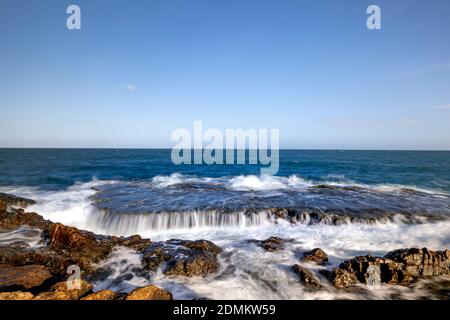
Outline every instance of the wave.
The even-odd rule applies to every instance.
[[[305,179],[297,175],[293,175],[286,177],[279,176],[255,175],[241,175],[237,176],[213,178],[209,177],[204,177],[186,176],[179,173],[175,173],[167,176],[157,176],[152,179],[152,185],[160,188],[182,186],[191,183],[196,183],[211,184],[216,186],[220,186],[226,189],[237,191],[254,191],[277,190],[304,190],[308,188],[322,188],[327,187],[334,188],[349,188],[388,193],[396,192],[413,193],[413,192],[438,195],[446,196],[450,196],[450,194],[440,190],[420,188],[416,186],[396,184],[375,184],[371,185],[356,182],[347,179],[342,175],[327,175],[331,180],[314,181]]]

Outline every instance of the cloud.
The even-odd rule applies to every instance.
[[[324,123],[328,126],[342,128],[385,128],[408,127],[414,127],[422,125],[419,121],[413,118],[403,118],[390,120],[376,119],[364,119],[352,117],[340,117],[336,118],[331,118],[325,119]]]
[[[443,64],[439,64],[427,66],[410,71],[405,73],[404,76],[408,78],[414,77],[425,73],[435,72],[442,71],[450,71],[450,63],[441,63]]]
[[[435,106],[435,109],[444,110],[450,110],[450,104],[446,104],[448,105],[441,105]]]
[[[129,90],[130,91],[135,91],[136,89],[136,87],[134,85],[130,84],[125,84],[125,88]]]

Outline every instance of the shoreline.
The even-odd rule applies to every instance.
[[[46,220],[37,213],[26,212],[22,207],[35,203],[31,200],[10,195],[0,200],[0,235],[9,232],[31,232],[27,228],[38,229],[40,233],[39,244],[31,246],[25,242],[17,241],[0,247],[0,277],[5,283],[5,275],[22,274],[20,278],[8,278],[5,284],[0,281],[0,299],[72,300],[77,299],[133,299],[173,299],[172,293],[149,283],[136,293],[136,288],[127,292],[115,292],[107,288],[93,292],[95,283],[109,272],[100,263],[107,261],[119,248],[125,248],[140,254],[142,270],[147,276],[158,272],[167,279],[213,277],[223,272],[221,262],[228,253],[209,240],[179,240],[153,241],[137,235],[122,237],[100,235]],[[434,281],[438,284],[442,282],[450,281],[450,250],[445,248],[441,251],[411,248],[407,249],[394,248],[384,256],[377,257],[367,253],[342,262],[337,268],[328,263],[328,256],[322,249],[316,248],[299,256],[298,262],[285,271],[296,277],[305,290],[318,291],[325,289],[357,294],[370,281],[389,287],[413,287],[422,281]],[[271,254],[283,251],[291,240],[273,237],[263,240],[249,239],[245,240]],[[71,264],[80,266],[83,281],[82,292],[73,293],[64,289],[68,275],[67,269]],[[444,284],[443,291],[437,295],[444,298],[449,286]],[[27,277],[26,274],[37,274],[41,277]],[[39,283],[33,282],[35,278],[43,281]],[[150,275],[148,283],[153,282]]]

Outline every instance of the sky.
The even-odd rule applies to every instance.
[[[450,0],[419,1],[343,0],[100,0],[79,1],[49,0],[0,0],[0,147],[75,147],[148,148],[173,147],[176,143],[170,140],[171,133],[178,128],[193,130],[194,121],[201,120],[205,129],[279,129],[281,148],[322,149],[416,149],[450,150]],[[367,7],[376,3],[381,9],[382,30],[370,30],[366,27]],[[81,30],[68,30],[66,8],[74,3],[81,8]]]

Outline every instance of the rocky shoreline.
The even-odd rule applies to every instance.
[[[109,256],[115,248],[125,247],[140,253],[142,268],[149,273],[161,270],[166,277],[203,277],[216,273],[220,270],[219,256],[223,249],[208,240],[180,240],[176,239],[155,242],[137,235],[126,237],[104,236],[46,220],[40,214],[25,211],[26,206],[35,201],[0,193],[0,234],[28,228],[28,232],[38,232],[40,236],[39,244],[32,246],[24,241],[0,242],[0,300],[170,300],[174,298],[170,292],[153,285],[144,286],[127,293],[108,290],[93,291],[92,282],[101,277],[105,271],[97,265]],[[436,251],[412,248],[394,250],[381,257],[369,255],[359,256],[341,263],[338,267],[328,268],[328,256],[322,249],[316,248],[309,252],[305,252],[296,265],[291,265],[291,271],[298,275],[299,281],[310,290],[318,290],[327,285],[331,285],[337,290],[351,290],[361,285],[385,284],[407,286],[421,279],[430,279],[438,277],[450,278],[450,250]],[[248,241],[270,252],[284,250],[284,244],[290,240],[272,237],[264,240],[249,239]],[[78,266],[81,272],[76,288],[71,290],[68,280],[73,279],[67,271],[71,266]],[[277,212],[283,218],[289,212]],[[320,271],[314,266],[321,266]]]

